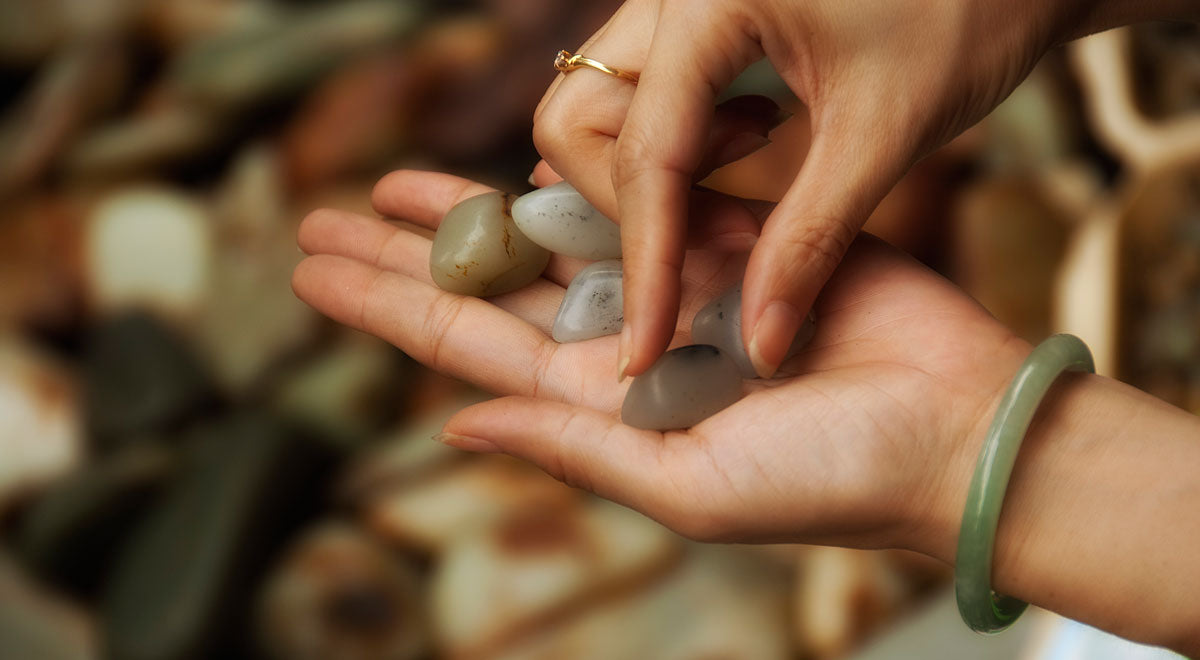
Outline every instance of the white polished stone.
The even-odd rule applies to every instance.
[[[624,399],[621,415],[623,423],[637,428],[661,431],[691,427],[739,400],[742,394],[742,379],[736,364],[720,350],[710,345],[689,345],[666,352],[645,372],[633,380]]]
[[[742,286],[738,285],[712,301],[697,313],[692,323],[691,334],[693,343],[716,345],[735,362],[744,378],[752,379],[758,377],[745,350],[741,332]],[[815,320],[811,311],[803,322],[785,356],[785,360],[799,353],[815,334]]]
[[[580,271],[571,282],[565,294],[552,329],[552,338],[561,343],[584,341],[589,339],[619,333],[623,322],[622,261],[615,259],[592,263]]]
[[[568,183],[564,181],[520,196],[512,205],[513,218],[522,232],[534,242],[555,253],[573,257],[594,260],[618,258],[621,254],[619,226],[600,213]]]

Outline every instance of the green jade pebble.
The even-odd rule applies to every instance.
[[[712,301],[698,312],[692,321],[691,332],[692,340],[699,344],[708,344],[718,347],[735,362],[744,378],[753,379],[758,377],[748,356],[742,339],[741,326],[742,286],[738,285]],[[802,323],[785,355],[785,360],[794,356],[811,340],[815,333],[814,315],[810,312]]]
[[[504,192],[496,191],[469,198],[454,206],[444,217],[434,238],[430,258],[430,268],[433,281],[442,289],[455,293],[480,297],[498,295],[522,288],[540,276],[550,259],[550,252],[531,241],[519,230],[512,217],[511,209],[515,196]]]
[[[741,398],[743,385],[741,375],[734,361],[717,348],[710,345],[690,345],[668,351],[645,372],[633,380],[624,399],[621,414],[623,423],[637,428],[660,431],[690,427],[731,405]]]

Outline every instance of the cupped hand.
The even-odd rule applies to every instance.
[[[381,337],[433,368],[505,396],[461,411],[447,423],[448,441],[467,450],[505,452],[531,461],[558,478],[634,508],[696,539],[753,541],[782,540],[912,548],[949,558],[968,475],[985,427],[981,423],[1028,348],[955,287],[899,251],[867,235],[855,241],[817,303],[818,332],[809,346],[780,370],[792,376],[746,382],[746,397],[691,429],[661,433],[625,427],[617,417],[628,383],[617,382],[611,360],[616,336],[569,344],[554,343],[548,333],[567,284],[585,262],[555,256],[542,278],[520,291],[484,300],[441,291],[429,277],[430,232],[452,205],[489,188],[445,174],[405,171],[390,174],[375,188],[374,205],[385,216],[409,221],[411,226],[329,210],[314,212],[302,223],[298,242],[309,255],[295,270],[293,285],[298,296],[333,319]],[[691,317],[711,299],[741,279],[745,255],[692,249],[682,267],[682,322],[674,331],[672,344],[687,344]]]
[[[629,0],[578,52],[615,67],[641,74],[637,85],[584,67],[556,78],[535,114],[534,139],[546,162],[604,212],[621,223],[626,269],[625,319],[630,336],[622,342],[619,362],[631,376],[641,373],[651,365],[672,338],[684,250],[690,186],[703,172],[705,155],[713,150],[713,138],[726,123],[719,112],[714,123],[714,98],[747,66],[765,55],[811,112],[812,145],[802,170],[764,227],[748,264],[743,298],[744,342],[759,374],[768,377],[777,367],[805,314],[874,207],[914,161],[975,123],[1006,97],[1053,42],[1087,29],[1089,11],[1102,3],[1087,0],[994,2],[956,0],[868,2],[769,0],[712,0],[701,4],[679,0]],[[720,137],[730,153],[765,143],[757,133]]]

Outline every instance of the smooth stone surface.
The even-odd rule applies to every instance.
[[[553,340],[562,343],[583,341],[597,337],[620,333],[623,323],[622,264],[620,260],[613,259],[594,263],[581,270],[570,283],[559,309],[552,331]]]
[[[739,284],[712,301],[698,312],[693,321],[691,331],[692,340],[698,344],[708,344],[718,347],[736,363],[743,377],[750,379],[758,377],[746,352],[741,333],[741,322],[742,288]],[[796,336],[785,356],[785,360],[794,356],[811,340],[815,333],[815,319],[811,311],[797,332]]]
[[[600,213],[568,183],[564,181],[520,196],[512,206],[512,215],[517,225],[532,241],[553,252],[567,256],[592,260],[620,258],[621,250],[619,226]]]
[[[659,431],[691,427],[739,400],[742,394],[742,378],[735,362],[713,345],[690,345],[668,351],[644,373],[634,379],[626,395],[622,408],[622,420],[625,424],[639,428]]]
[[[550,252],[530,240],[519,230],[512,217],[513,195],[496,191],[464,200],[451,209],[443,219],[434,238],[430,258],[431,275],[435,283],[442,289],[456,293],[482,297],[502,294],[521,288],[540,276],[550,259]]]

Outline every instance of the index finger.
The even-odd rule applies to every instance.
[[[645,66],[619,138],[611,175],[622,226],[622,249],[625,262],[625,327],[621,343],[620,370],[623,375],[637,375],[645,371],[667,347],[675,327],[686,236],[689,192],[695,170],[702,159],[710,129],[717,90],[725,88],[741,70],[761,55],[761,48],[743,33],[729,30],[720,11],[687,12],[665,2]]]

